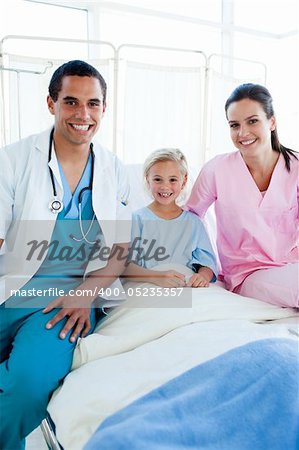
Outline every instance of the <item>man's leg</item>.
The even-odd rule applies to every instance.
[[[46,408],[52,393],[67,374],[71,367],[75,344],[68,341],[69,334],[63,341],[59,337],[59,333],[67,319],[58,323],[53,329],[47,330],[44,325],[56,314],[57,310],[47,314],[37,311],[26,317],[16,333],[9,358],[0,364],[0,399],[1,403],[0,418],[0,446],[1,450],[18,450],[24,448],[24,438],[39,425],[46,415]],[[91,313],[92,330],[95,325],[95,312],[92,308]]]
[[[258,299],[278,306],[291,307],[299,307],[298,289],[299,283],[299,267],[298,263],[292,263],[284,266],[257,270],[247,277],[242,284],[236,291],[239,294],[244,296]]]

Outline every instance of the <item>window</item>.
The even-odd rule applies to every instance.
[[[7,35],[46,36],[77,39],[88,39],[87,18],[87,10],[68,7],[50,5],[23,0],[10,0],[12,1],[0,2],[0,39]],[[31,55],[35,55],[36,47],[33,45],[28,46],[28,43],[22,47],[19,42],[11,45],[8,50],[12,53]],[[40,49],[45,47],[38,46],[38,56],[40,56]],[[56,45],[55,52],[60,51],[59,47]]]

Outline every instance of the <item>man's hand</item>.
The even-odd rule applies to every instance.
[[[172,288],[174,287],[176,288],[185,286],[185,276],[182,274],[174,270],[170,270],[166,271],[155,271],[156,275],[156,276],[152,277],[152,275],[149,277],[148,282],[156,284],[156,285],[168,288]]]
[[[185,276],[182,274],[174,270],[163,271],[159,271],[152,269],[145,268],[133,262],[130,262],[123,273],[123,277],[130,281],[151,283],[162,287],[171,288],[176,287],[176,288],[185,286]]]
[[[53,328],[57,323],[66,317],[69,318],[59,334],[60,339],[64,339],[70,330],[74,329],[70,337],[70,342],[75,342],[78,336],[84,337],[87,335],[91,327],[90,318],[90,308],[92,300],[87,300],[77,296],[67,296],[60,297],[49,303],[42,313],[47,313],[56,308],[60,308],[60,311],[46,324],[46,328],[49,329]],[[86,303],[86,307],[82,307],[82,299]]]
[[[74,295],[74,296],[67,295],[56,299],[48,304],[42,313],[47,313],[56,308],[62,308],[46,325],[46,328],[50,329],[67,316],[69,318],[58,336],[63,340],[71,329],[74,329],[69,340],[74,343],[78,336],[85,337],[88,333],[91,327],[90,318],[90,310],[92,302],[98,296],[92,294],[96,290],[108,287],[123,272],[125,267],[126,257],[119,258],[118,251],[122,254],[127,254],[129,245],[128,243],[119,243],[113,245],[111,252],[112,256],[110,257],[106,266],[101,269],[90,273],[85,281],[81,285],[77,287],[81,291],[92,292],[87,296],[83,297]]]

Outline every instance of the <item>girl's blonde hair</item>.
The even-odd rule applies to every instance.
[[[155,151],[150,154],[145,161],[143,168],[144,178],[147,179],[148,174],[150,170],[153,165],[159,162],[168,161],[173,161],[178,163],[180,171],[183,177],[188,175],[188,167],[187,163],[186,158],[182,152],[178,149],[172,148],[163,148]]]

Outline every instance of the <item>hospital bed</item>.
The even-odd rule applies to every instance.
[[[42,427],[50,449],[57,450],[62,446],[64,450],[98,449],[123,449],[196,448],[215,450],[244,450],[251,447],[253,437],[259,436],[263,443],[267,437],[270,446],[275,440],[277,449],[283,448],[279,443],[281,439],[293,439],[295,449],[299,441],[298,431],[294,432],[299,423],[298,374],[298,343],[299,315],[297,309],[281,308],[256,300],[228,292],[220,282],[205,289],[186,288],[193,304],[186,308],[180,304],[170,308],[169,298],[153,297],[140,299],[140,290],[152,287],[144,283],[130,283],[125,286],[131,291],[127,302],[113,310],[91,335],[79,341],[74,356],[72,371],[53,395],[48,407],[50,420],[44,421]],[[129,172],[132,189],[132,205],[135,210],[148,202],[147,194],[143,192],[140,166],[129,166]],[[203,437],[206,433],[208,441],[199,445],[196,440],[192,420],[197,417],[198,421],[194,426]],[[285,399],[289,409],[285,416],[282,405],[277,403],[271,392],[281,399]],[[244,407],[247,415],[238,428],[238,433],[232,428],[244,414]],[[254,431],[258,423],[270,428],[259,434]],[[171,266],[187,275],[191,272],[184,266]],[[275,367],[285,370],[275,381]],[[190,414],[190,398],[192,407],[197,404],[203,406]],[[292,377],[286,385],[280,382],[283,376]],[[240,386],[239,392],[230,392],[231,386]],[[220,418],[226,422],[226,430],[221,429]],[[207,223],[207,228],[213,233],[214,223]],[[181,443],[182,436],[187,439],[188,446]],[[229,441],[233,435],[237,439],[233,442]],[[255,448],[263,450],[256,442]],[[165,265],[156,269],[166,269]],[[224,392],[230,397],[225,399]],[[274,367],[267,367],[272,362]],[[248,391],[249,397],[243,396]]]

